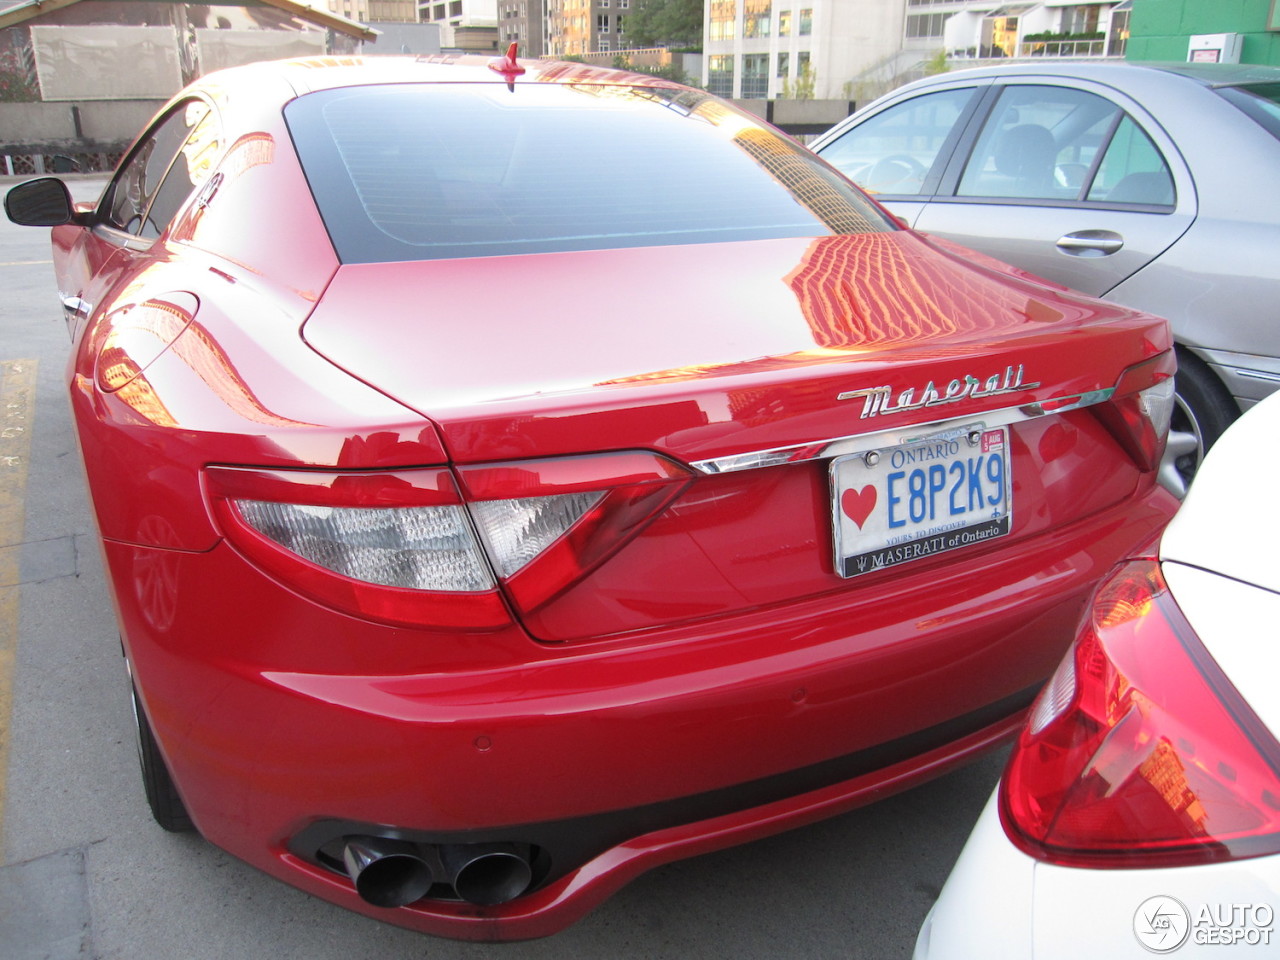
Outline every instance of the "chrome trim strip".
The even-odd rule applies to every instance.
[[[1280,375],[1256,370],[1240,368],[1232,368],[1237,375],[1245,378],[1258,380],[1268,382],[1280,382]]]
[[[947,433],[958,433],[1010,425],[1042,417],[1084,408],[1109,400],[1114,393],[1114,387],[1022,405],[885,430],[708,459],[691,463],[693,468],[705,474],[714,475],[856,454],[917,441]]]

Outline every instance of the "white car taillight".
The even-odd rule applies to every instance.
[[[1010,839],[1029,855],[1061,865],[1123,868],[1191,865],[1280,853],[1280,746],[1206,651],[1171,596],[1156,560],[1137,560],[1121,568],[1098,589],[1075,646],[1031,710],[1031,720],[1014,747],[998,792],[1001,820]]]

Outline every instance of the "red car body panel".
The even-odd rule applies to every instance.
[[[904,231],[481,258],[339,265],[280,113],[281,102],[310,88],[425,78],[493,81],[486,69],[407,62],[356,66],[294,66],[215,76],[200,92],[221,114],[226,136],[212,200],[188,203],[159,240],[125,243],[102,227],[62,226],[53,231],[60,290],[91,304],[72,324],[71,400],[126,650],[146,713],[192,821],[209,840],[280,878],[354,910],[427,932],[477,939],[513,939],[554,933],[645,868],[837,813],[940,773],[1011,736],[1032,691],[1059,662],[1090,590],[1117,559],[1149,548],[1175,507],[1123,427],[1127,370],[1171,354],[1164,321],[1039,284]],[[490,469],[636,451],[673,471],[668,498],[547,596],[525,601],[504,581],[486,595],[501,617],[475,629],[365,618],[260,565],[221,511],[212,467],[364,475],[434,469],[466,501]],[[707,461],[1010,410],[1015,509],[1009,535],[847,580],[834,569],[829,464],[821,457],[720,474]],[[553,852],[531,892],[490,907],[429,897],[395,910],[368,905],[310,837],[332,826],[333,837],[367,828],[425,843],[515,840],[545,847],[573,833],[572,855]],[[1009,389],[880,417],[838,394],[885,385],[891,394],[1003,375]],[[580,68],[529,66],[533,79],[631,83],[637,78]],[[245,224],[289,223],[288,240]]]

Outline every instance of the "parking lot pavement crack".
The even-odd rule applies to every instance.
[[[17,562],[0,563],[0,588],[26,584],[35,584],[65,577],[76,577],[78,572],[77,551],[74,535],[27,542],[16,545]],[[0,552],[16,548],[0,546]]]
[[[6,960],[77,960],[93,957],[92,937],[84,847],[76,847],[54,852],[28,861],[0,867],[0,938]]]

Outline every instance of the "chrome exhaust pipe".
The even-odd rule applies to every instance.
[[[532,880],[532,867],[527,857],[517,845],[508,843],[447,845],[439,848],[440,857],[449,880],[459,898],[470,903],[481,905],[495,905],[505,903],[523,894],[529,887]]]
[[[348,839],[343,851],[344,864],[358,894],[367,902],[379,907],[394,908],[410,904],[425,896],[434,882],[431,866],[416,845],[401,841],[376,837],[365,836]]]

